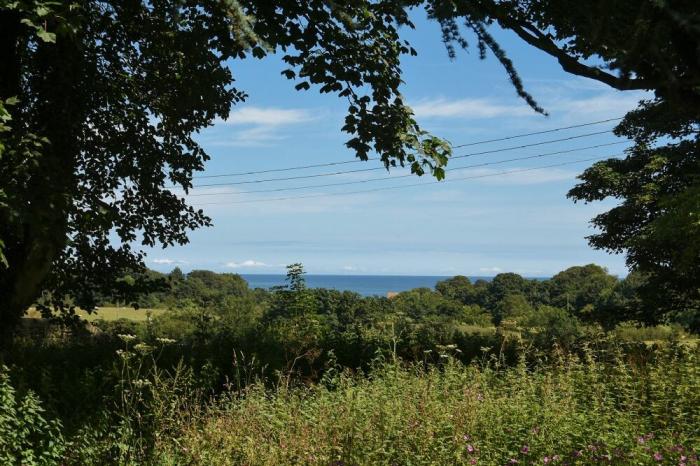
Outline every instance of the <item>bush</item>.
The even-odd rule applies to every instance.
[[[57,464],[61,460],[66,446],[61,433],[61,423],[56,420],[46,420],[45,413],[37,396],[31,390],[23,396],[19,396],[11,384],[7,366],[0,366],[0,464],[7,465],[21,465],[25,466]]]
[[[615,351],[598,355],[587,350],[581,357],[552,352],[551,361],[528,368],[524,363],[504,369],[497,358],[487,358],[478,365],[465,366],[449,358],[440,366],[377,364],[367,378],[342,372],[316,386],[271,390],[257,384],[214,404],[200,422],[188,427],[176,441],[178,447],[160,450],[158,460],[165,463],[238,465],[278,465],[297,464],[320,465],[424,465],[471,464],[487,465],[526,464],[696,465],[700,436],[700,374],[697,370],[697,354],[682,348],[670,348],[658,354],[655,362],[640,370]]]
[[[667,325],[645,326],[637,322],[629,321],[618,324],[613,331],[613,334],[619,339],[623,341],[638,342],[657,342],[672,339],[688,338],[688,335],[679,324]]]

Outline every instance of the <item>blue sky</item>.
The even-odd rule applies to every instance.
[[[459,170],[455,168],[607,143],[617,140],[610,132],[557,143],[454,160],[448,168],[447,179],[472,178],[436,184],[429,177],[392,179],[405,171],[355,173],[318,178],[196,188],[189,202],[201,206],[213,219],[215,226],[193,232],[188,246],[149,250],[147,266],[165,272],[177,265],[184,270],[205,269],[243,273],[282,273],[286,263],[302,262],[309,273],[337,274],[490,275],[509,270],[527,276],[548,276],[570,266],[596,262],[618,275],[626,274],[624,258],[591,249],[584,238],[593,232],[588,220],[615,204],[610,202],[591,205],[575,204],[564,196],[576,181],[575,176],[593,161],[524,172],[541,166],[620,154],[626,143],[571,153]],[[437,26],[416,15],[417,30],[403,32],[418,51],[418,57],[404,57],[403,94],[423,128],[457,145],[622,116],[646,95],[638,92],[617,92],[601,84],[565,74],[551,58],[502,31],[493,31],[517,67],[527,88],[551,116],[537,115],[518,97],[495,58],[479,61],[477,51],[460,52],[454,62],[448,58]],[[230,118],[202,132],[197,138],[212,157],[203,175],[253,171],[348,160],[355,156],[343,144],[349,137],[340,131],[348,103],[332,95],[294,91],[294,83],[279,75],[284,66],[277,55],[264,59],[232,62],[237,87],[248,92],[248,100],[232,109]],[[499,149],[611,129],[613,122],[549,134],[456,149],[455,155]],[[195,180],[195,185],[245,181],[378,167],[378,161],[271,174]],[[386,181],[276,192],[240,194],[249,191],[357,181],[386,176]],[[343,195],[338,193],[412,184],[420,186]],[[259,201],[285,197],[289,200]],[[504,171],[516,171],[509,175],[498,175]]]

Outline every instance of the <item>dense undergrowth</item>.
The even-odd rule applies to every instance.
[[[389,299],[304,287],[302,268],[292,266],[287,287],[271,291],[246,289],[235,276],[197,273],[192,279],[177,278],[171,297],[181,298],[168,310],[140,321],[56,322],[27,319],[27,327],[0,351],[0,461],[4,464],[192,464],[433,465],[456,464],[653,464],[696,465],[700,438],[700,376],[698,340],[691,326],[667,319],[662,325],[644,325],[629,318],[641,315],[634,294],[627,293],[625,285],[594,266],[570,270],[548,282],[529,281],[507,273],[490,282],[472,284],[462,276],[439,283],[436,290],[415,289]]]
[[[439,363],[409,363],[377,356],[366,373],[330,366],[318,383],[306,384],[282,375],[265,381],[248,360],[236,360],[236,377],[217,395],[204,392],[192,369],[182,365],[166,372],[154,365],[163,347],[173,343],[163,340],[153,347],[123,335],[124,345],[116,357],[117,396],[92,420],[69,435],[62,434],[56,421],[47,422],[38,406],[13,411],[0,417],[2,434],[22,425],[37,426],[34,443],[0,443],[0,454],[8,455],[20,446],[26,459],[15,464],[224,464],[272,465],[287,464],[342,465],[548,464],[697,465],[700,448],[700,354],[696,346],[671,344],[634,354],[607,340],[574,352],[559,351],[522,353],[515,364],[506,364],[502,357],[487,354],[466,365],[453,358],[454,347],[443,348]],[[4,374],[0,390],[4,413],[13,392]],[[28,407],[37,402],[29,394],[29,400],[10,402]]]

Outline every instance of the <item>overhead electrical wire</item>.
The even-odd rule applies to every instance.
[[[327,184],[268,189],[241,191],[213,192],[188,194],[187,197],[192,197],[222,195],[230,195],[260,193],[291,191],[306,189],[319,188],[360,184],[378,181],[387,181],[417,176],[414,174],[407,174],[403,175],[374,178]],[[450,172],[472,168],[487,166],[532,159],[565,154],[592,149],[628,143],[628,141],[615,141],[615,142],[600,144],[589,146],[565,150],[520,157],[497,161],[487,162],[458,167],[448,167]]]
[[[611,158],[610,156],[583,159],[567,162],[523,169],[519,169],[495,173],[448,179],[441,181],[435,181],[424,183],[416,183],[404,185],[374,188],[372,189],[335,193],[326,193],[277,198],[258,199],[237,201],[203,203],[194,206],[198,207],[212,205],[220,205],[243,204],[266,202],[275,202],[301,199],[326,197],[359,194],[382,191],[391,190],[430,185],[481,178],[499,176],[532,171],[575,164],[580,163]]]
[[[305,169],[327,167],[362,162],[372,160],[380,160],[380,157],[371,157],[366,160],[357,159],[357,158],[349,160],[316,164],[253,171],[206,175],[198,175],[192,177],[195,179],[200,179],[241,176],[298,170]],[[492,139],[484,140],[452,146],[452,149],[462,148],[466,147],[510,140],[537,135],[547,134],[572,129],[602,124],[614,121],[619,121],[623,117],[617,117],[597,121],[574,125],[559,127],[551,129],[527,133]]]
[[[234,182],[213,183],[193,185],[193,188],[220,186],[232,186],[248,184],[256,184],[277,181],[286,181],[331,176],[335,176],[345,174],[365,172],[381,170],[386,170],[385,166],[360,169],[307,175],[303,175],[288,177],[272,178]],[[483,155],[497,153],[526,148],[567,141],[609,133],[611,130],[605,130],[566,137],[552,140],[540,141],[533,143],[496,149],[485,151],[469,153],[450,157],[450,160],[465,158],[479,155]],[[181,187],[175,186],[170,186],[169,189],[176,188],[181,189]]]
[[[529,136],[546,134],[565,130],[601,124],[620,120],[624,117],[617,117],[604,120],[562,127],[554,128],[549,130],[545,130],[504,137],[493,139],[480,141],[452,146],[452,148],[460,148],[483,144],[510,140]]]

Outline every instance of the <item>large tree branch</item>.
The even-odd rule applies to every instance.
[[[515,32],[519,37],[529,44],[545,52],[558,60],[563,70],[570,73],[602,82],[618,90],[644,90],[654,88],[647,80],[616,76],[596,67],[585,65],[564,51],[553,41],[535,27],[525,22],[499,15],[497,19],[500,25]]]

